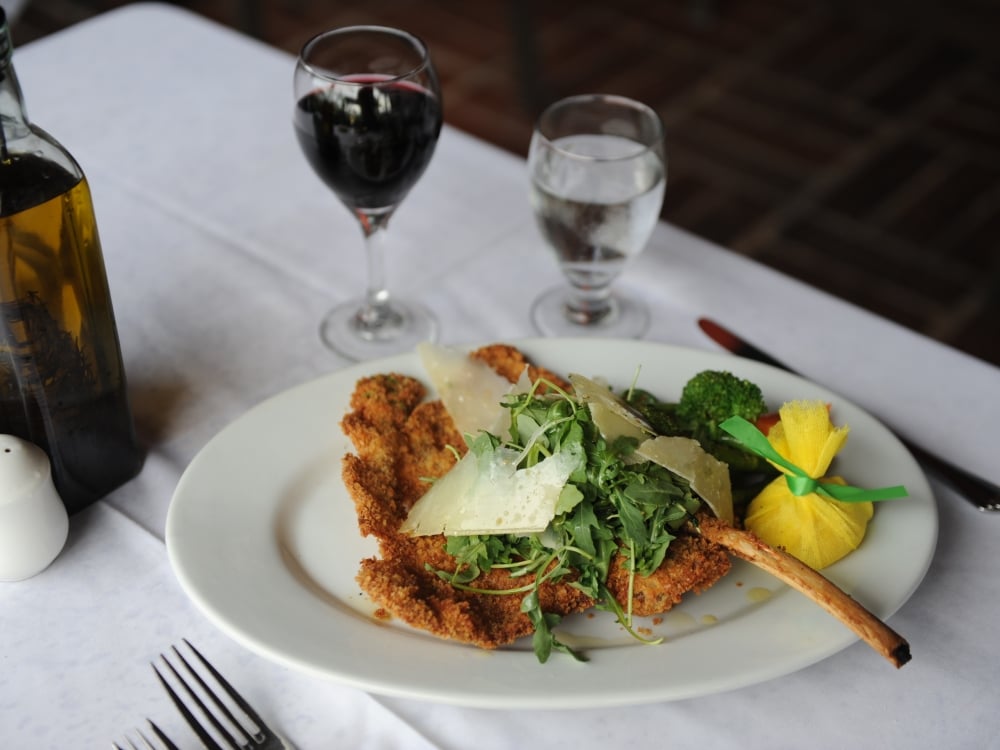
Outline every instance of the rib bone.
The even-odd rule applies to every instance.
[[[898,668],[908,662],[911,656],[908,642],[858,602],[817,571],[790,555],[765,543],[750,532],[736,529],[714,519],[705,519],[698,528],[704,537],[728,550],[732,554],[753,564],[805,595],[842,622],[873,648]]]

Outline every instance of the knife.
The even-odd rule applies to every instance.
[[[928,470],[973,504],[981,511],[1000,511],[1000,487],[993,483],[956,466],[918,446],[898,434],[894,433],[914,457]],[[797,374],[792,368],[739,336],[730,330],[707,318],[699,318],[698,324],[702,331],[718,344],[735,355],[763,363]]]

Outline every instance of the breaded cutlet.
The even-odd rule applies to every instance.
[[[453,573],[456,561],[446,552],[444,535],[415,537],[398,531],[412,506],[429,487],[428,479],[443,476],[465,450],[464,441],[440,401],[425,401],[427,390],[417,379],[399,374],[383,374],[359,379],[341,426],[357,451],[343,458],[343,478],[355,504],[361,534],[378,538],[379,556],[363,560],[357,578],[363,590],[385,613],[432,634],[486,648],[497,648],[534,632],[529,617],[520,611],[521,595],[480,594],[455,588],[427,567]],[[730,562],[725,550],[697,536],[683,534],[673,541],[665,563],[651,577],[635,577],[632,610],[637,616],[661,613],[679,602],[685,592],[706,590],[729,570]],[[471,354],[514,383],[528,364],[531,378],[543,377],[567,389],[570,384],[553,372],[532,366],[515,347],[495,343]],[[588,610],[595,602],[564,579],[558,583],[544,582],[539,592],[543,611],[564,615]],[[502,590],[522,587],[532,580],[527,576],[514,579],[500,569],[479,576],[471,585],[484,589]],[[627,601],[629,586],[626,568],[616,559],[606,585],[620,602]]]

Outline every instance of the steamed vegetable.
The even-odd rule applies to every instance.
[[[692,377],[684,386],[677,408],[677,415],[686,425],[717,439],[721,433],[717,426],[731,416],[739,416],[752,422],[767,410],[760,388],[749,380],[739,378],[728,371],[705,370]]]

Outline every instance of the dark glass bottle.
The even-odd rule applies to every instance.
[[[13,47],[5,15],[0,7],[0,265],[0,433],[15,435],[39,445],[50,457],[54,483],[70,513],[79,510],[135,476],[141,468],[144,454],[137,442],[101,248],[88,184],[78,164],[52,137],[29,122],[12,62]]]

